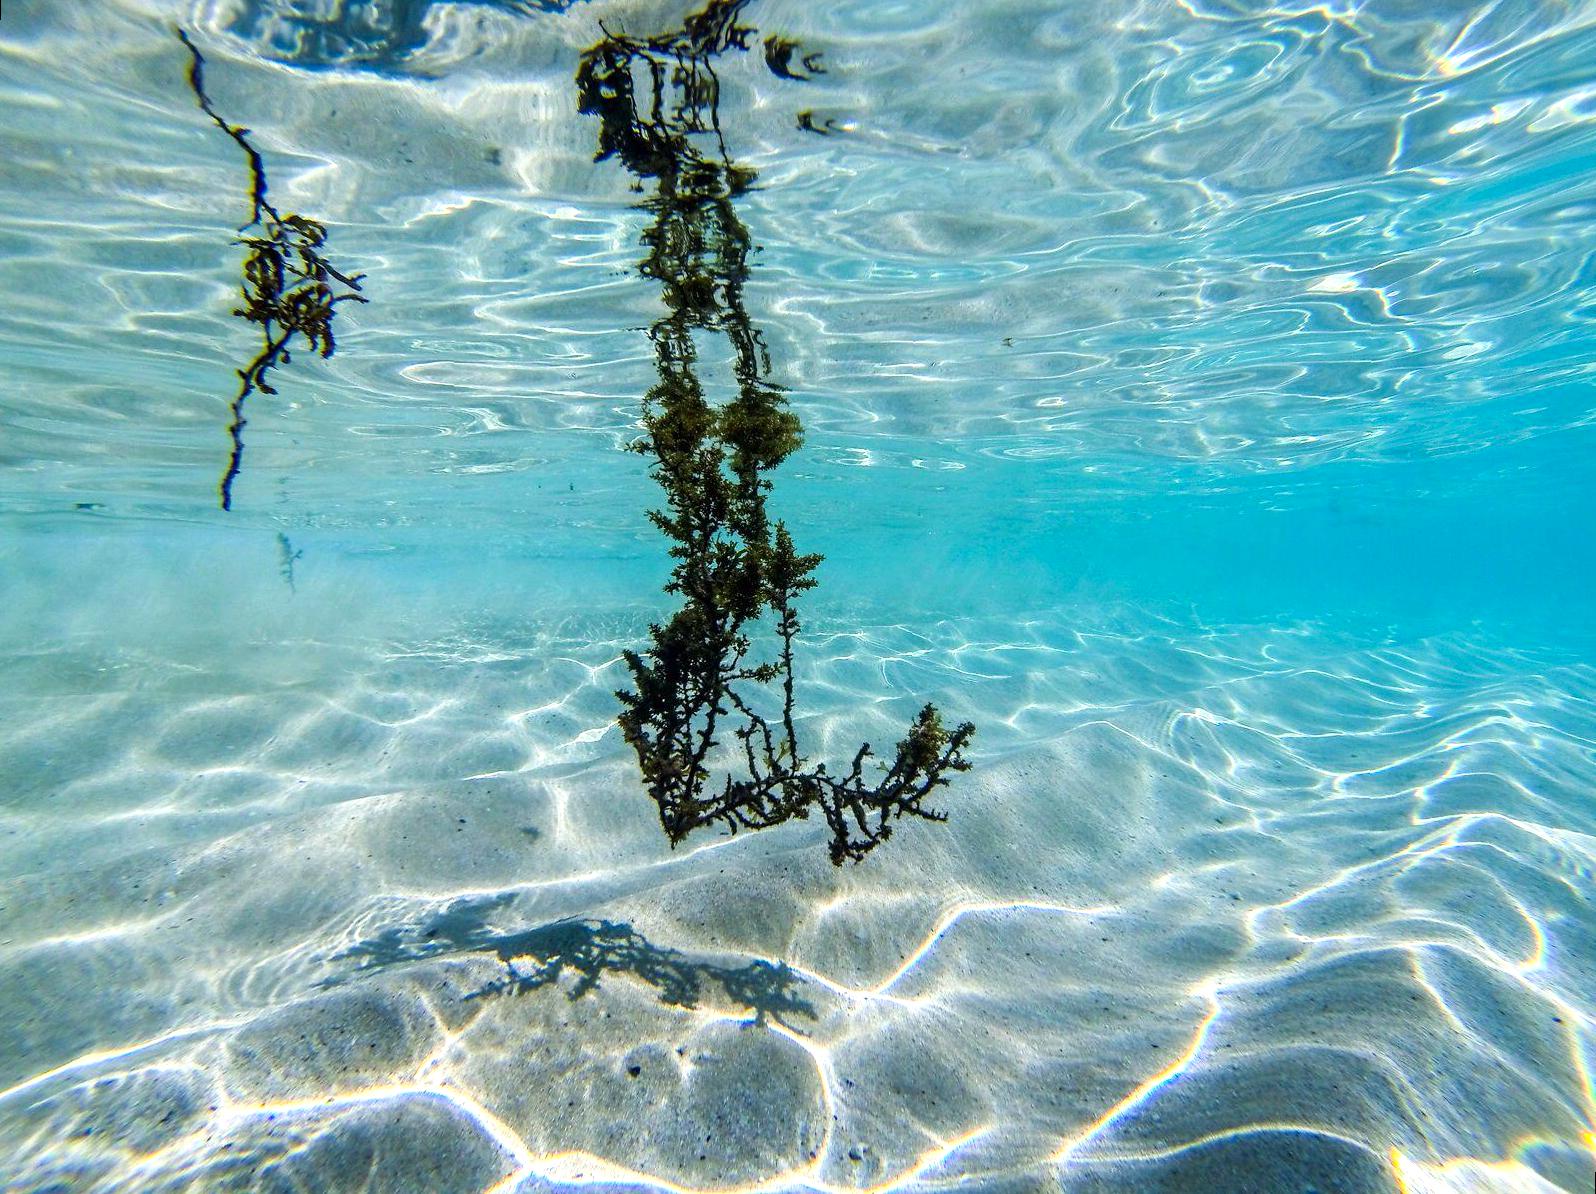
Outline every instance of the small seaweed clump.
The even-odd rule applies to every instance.
[[[237,371],[241,386],[230,407],[232,451],[219,487],[221,509],[231,510],[233,485],[240,471],[243,453],[244,404],[252,393],[277,394],[266,375],[280,364],[291,364],[291,343],[296,334],[325,359],[336,351],[332,325],[336,304],[346,301],[368,302],[359,292],[363,275],[348,276],[334,268],[321,253],[328,236],[324,224],[296,214],[283,215],[270,203],[263,159],[248,139],[248,129],[227,122],[214,108],[203,86],[204,57],[183,29],[176,32],[192,58],[187,78],[201,108],[245,152],[250,172],[252,212],[250,220],[240,227],[240,243],[250,251],[243,268],[243,305],[232,313],[261,327],[261,349],[250,363]],[[347,289],[336,292],[334,283]]]
[[[624,707],[620,719],[672,846],[705,825],[760,829],[819,812],[829,825],[831,862],[857,861],[889,836],[896,818],[947,819],[923,802],[954,773],[969,769],[964,753],[975,727],[946,728],[934,706],[925,705],[881,772],[871,767],[872,749],[864,743],[840,775],[805,759],[795,724],[793,665],[798,595],[812,587],[820,555],[798,554],[787,528],[767,515],[768,473],[799,447],[802,428],[770,374],[769,351],[743,304],[752,241],[733,204],[756,181],[754,171],[730,161],[721,131],[715,59],[729,49],[748,50],[755,30],[737,22],[749,0],[712,0],[675,31],[640,39],[612,32],[583,55],[577,78],[581,111],[602,120],[598,160],[616,156],[639,181],[654,179],[653,193],[640,205],[652,215],[640,271],[660,284],[667,313],[649,328],[659,381],[645,396],[639,452],[654,458],[652,475],[665,491],[666,505],[649,516],[668,539],[675,564],[666,589],[684,601],[669,623],[652,625],[652,648],[624,653],[635,689],[617,693]],[[725,404],[711,404],[698,377],[694,331],[721,333],[731,345],[737,394]],[[797,45],[775,37],[766,40],[766,63],[780,77],[803,79],[790,68]],[[754,632],[766,615],[774,615],[774,658],[755,663]],[[779,710],[759,692],[780,684]],[[798,57],[811,74],[820,70],[818,54]]]

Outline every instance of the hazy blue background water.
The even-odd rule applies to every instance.
[[[619,657],[667,607],[646,460],[620,450],[637,433],[659,287],[636,272],[646,213],[575,104],[575,62],[605,27],[640,34],[677,27],[688,6],[596,0],[575,5],[11,0],[0,20],[0,645],[7,674],[0,768],[0,975],[23,1027],[0,1052],[0,1121],[19,1189],[353,1183],[352,1140],[390,1188],[446,1188],[425,1166],[451,1153],[458,1188],[574,1179],[574,1164],[624,1180],[830,1188],[974,1179],[1021,1188],[1350,1189],[1584,1188],[1590,1165],[1596,750],[1590,595],[1596,564],[1596,6],[1571,3],[752,3],[746,22],[823,52],[827,74],[795,83],[734,50],[718,64],[727,148],[761,176],[739,210],[758,244],[745,301],[807,433],[770,499],[805,550],[825,553],[799,673],[812,726],[832,754],[891,736],[924,698],[978,721],[977,769],[947,796],[955,816],[836,876],[806,830],[669,855],[613,721]],[[787,961],[828,999],[818,1025],[722,1039],[724,1087],[675,1086],[633,1108],[621,1059],[700,1023],[621,976],[545,1069],[500,1072],[568,1001],[444,1005],[430,970],[343,974],[340,950],[484,898],[506,934],[567,916],[619,918],[693,958]],[[234,511],[215,508],[235,373],[254,346],[234,307],[247,202],[242,155],[196,108],[173,21],[203,46],[216,108],[254,131],[278,206],[326,221],[334,263],[365,274],[369,306],[340,308],[336,357],[298,356],[252,404]],[[985,956],[946,926],[1031,907],[1097,909],[1130,934],[1053,941],[1000,917]],[[282,1043],[324,1014],[385,1043],[380,1065],[329,1070]],[[901,962],[946,955],[907,1025],[872,1004]],[[479,937],[435,965],[491,976],[500,963]],[[726,1123],[735,1148],[699,1157],[696,1125]],[[76,1123],[117,1124],[137,1145],[71,1136]],[[326,1009],[328,976],[368,1003]],[[526,1089],[582,1089],[582,1110]],[[961,1015],[1013,1034],[979,1044]],[[185,914],[143,908],[156,886]]]

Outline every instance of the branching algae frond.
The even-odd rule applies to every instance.
[[[963,753],[975,729],[968,722],[948,731],[933,705],[924,706],[887,764],[876,766],[865,743],[840,775],[808,761],[800,745],[794,709],[793,647],[800,628],[795,599],[813,586],[819,555],[798,553],[787,528],[767,515],[768,474],[801,445],[801,425],[771,375],[769,353],[743,304],[752,240],[733,203],[752,186],[756,174],[729,158],[719,122],[720,84],[713,61],[728,50],[748,51],[755,30],[737,22],[749,0],[713,0],[673,32],[642,38],[611,32],[583,55],[577,77],[580,111],[601,119],[599,160],[616,157],[639,181],[653,180],[641,273],[660,284],[667,313],[649,328],[659,380],[643,401],[643,433],[634,450],[653,458],[652,475],[665,492],[665,507],[651,512],[675,562],[666,591],[680,595],[683,605],[667,623],[653,625],[651,649],[624,654],[635,689],[617,693],[624,708],[619,720],[673,846],[702,826],[760,829],[819,812],[828,822],[832,863],[860,859],[888,836],[897,817],[947,818],[923,802],[955,772],[969,769]],[[737,393],[725,404],[711,404],[699,379],[694,333],[721,333],[730,344]],[[764,43],[767,65],[791,79],[795,45],[772,37]],[[757,662],[753,634],[773,620],[772,658]],[[820,70],[818,55],[798,56],[809,72]]]
[[[250,174],[251,217],[239,230],[241,244],[250,251],[243,268],[242,305],[232,313],[260,327],[262,348],[247,366],[237,371],[241,387],[230,405],[232,452],[219,486],[221,509],[231,510],[233,485],[239,473],[243,456],[244,403],[255,391],[273,396],[277,392],[267,379],[270,370],[291,362],[291,343],[296,334],[325,359],[336,351],[332,325],[336,304],[346,301],[368,302],[359,292],[363,275],[348,276],[335,269],[321,254],[328,235],[324,224],[293,213],[282,215],[270,202],[263,158],[248,139],[249,129],[228,123],[214,108],[203,86],[204,58],[184,30],[176,31],[192,58],[187,78],[201,108],[245,153]]]

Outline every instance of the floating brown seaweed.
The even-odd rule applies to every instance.
[[[748,51],[755,30],[738,22],[749,0],[712,0],[673,31],[642,38],[611,31],[582,57],[577,76],[580,111],[601,120],[598,160],[616,157],[651,193],[640,206],[651,214],[640,272],[660,285],[667,313],[649,328],[658,380],[643,399],[643,435],[633,449],[653,458],[652,475],[665,492],[666,507],[649,512],[675,562],[667,589],[684,603],[668,622],[651,626],[652,647],[624,653],[635,689],[620,691],[621,723],[672,846],[703,826],[760,829],[819,812],[828,823],[832,863],[857,860],[889,837],[896,818],[947,819],[923,802],[955,772],[969,769],[963,752],[975,729],[969,722],[948,731],[934,706],[925,704],[882,772],[868,775],[873,751],[864,743],[841,775],[806,760],[800,745],[794,706],[794,643],[800,627],[795,598],[812,587],[820,555],[798,553],[786,526],[767,515],[768,474],[801,445],[801,424],[771,376],[769,350],[745,308],[743,293],[752,241],[733,203],[755,183],[755,172],[730,160],[719,121],[720,84],[714,61],[729,50]],[[736,393],[727,403],[712,405],[698,376],[694,332],[720,332],[733,350]],[[774,36],[764,42],[767,65],[781,77],[802,78],[790,69],[797,45]],[[754,635],[773,616],[775,658],[756,662]],[[780,683],[779,713],[761,693]],[[798,57],[810,72],[820,70],[818,54]]]
[[[245,153],[250,176],[251,218],[239,228],[240,244],[250,250],[243,267],[242,304],[233,314],[261,327],[261,349],[249,364],[238,371],[240,389],[230,404],[232,452],[218,488],[222,510],[231,510],[233,485],[242,466],[245,401],[254,393],[277,394],[266,377],[278,365],[291,363],[292,339],[297,335],[325,359],[336,351],[332,325],[336,304],[346,301],[368,302],[359,292],[363,275],[348,276],[332,266],[321,253],[328,236],[323,223],[292,213],[283,216],[271,203],[263,158],[248,138],[249,129],[227,122],[214,108],[203,86],[204,57],[183,29],[176,33],[192,57],[187,78],[201,108]],[[335,283],[347,289],[335,292]]]

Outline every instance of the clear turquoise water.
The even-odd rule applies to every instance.
[[[13,1190],[859,1189],[1584,1191],[1593,1168],[1596,953],[1596,660],[1592,653],[1596,7],[1576,4],[749,4],[752,49],[716,59],[726,149],[760,180],[735,206],[756,244],[743,300],[806,432],[769,496],[803,550],[824,553],[796,664],[802,724],[825,758],[890,741],[924,700],[977,724],[972,770],[940,794],[948,825],[909,824],[862,864],[834,870],[812,823],[667,846],[615,720],[624,651],[672,608],[646,459],[621,450],[638,434],[661,288],[637,269],[649,216],[576,100],[576,63],[606,29],[641,36],[680,27],[687,5],[629,4],[9,3],[0,19],[0,990],[0,1177]],[[204,49],[209,98],[260,147],[276,204],[325,222],[338,268],[364,273],[368,305],[339,307],[337,355],[298,354],[251,403],[233,510],[217,509],[231,395],[256,342],[235,307],[249,187],[242,155],[194,103],[175,21]],[[758,42],[774,33],[822,53],[826,73],[800,83],[767,71]],[[729,392],[730,354],[702,337],[705,385]]]

